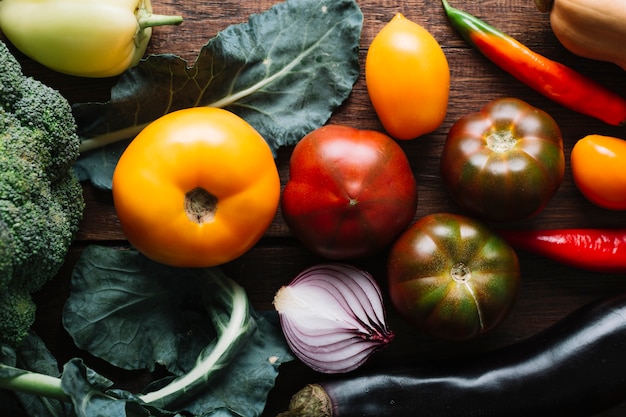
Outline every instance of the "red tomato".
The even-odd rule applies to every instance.
[[[594,204],[607,209],[618,210],[626,210],[626,141],[613,137],[597,135],[589,135],[578,141],[573,148],[571,154],[571,167],[576,186],[586,198]]]
[[[405,229],[413,218],[417,204],[417,187],[409,162],[402,148],[392,139],[383,133],[336,125],[328,125],[315,130],[306,136],[295,146],[290,162],[290,178],[283,192],[281,203],[283,216],[292,233],[314,252],[322,256],[333,259],[343,259],[367,256],[385,248]]]

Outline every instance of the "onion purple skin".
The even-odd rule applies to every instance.
[[[394,339],[394,334],[387,326],[382,294],[378,284],[370,274],[351,265],[337,263],[315,265],[301,272],[286,286],[282,287],[275,296],[274,305],[278,312],[283,333],[291,350],[302,362],[315,371],[328,374],[347,373],[360,367],[376,352],[385,347]]]

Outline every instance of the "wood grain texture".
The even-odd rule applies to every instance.
[[[534,218],[506,225],[523,228],[560,227],[606,227],[626,225],[626,214],[596,208],[582,197],[574,185],[569,168],[569,153],[577,140],[592,132],[626,138],[624,130],[574,113],[531,91],[467,46],[449,25],[439,0],[359,0],[364,19],[360,55],[362,64],[374,35],[398,12],[428,29],[441,44],[450,64],[451,82],[449,109],[443,125],[434,132],[412,141],[399,142],[409,157],[418,183],[419,201],[416,218],[435,212],[460,212],[444,189],[439,171],[439,158],[448,129],[461,115],[479,110],[482,105],[495,98],[505,96],[518,97],[550,113],[558,122],[563,132],[567,162],[565,180],[548,207]],[[373,358],[371,366],[401,361],[403,356],[428,358],[452,356],[491,349],[518,341],[545,328],[576,308],[593,299],[626,290],[626,276],[592,274],[572,269],[526,253],[520,253],[523,278],[519,299],[510,316],[494,331],[478,340],[461,344],[451,344],[431,340],[411,329],[391,311],[389,319],[398,337],[390,347]],[[77,349],[61,326],[61,311],[67,292],[72,266],[85,246],[91,244],[128,245],[117,220],[110,195],[85,184],[86,212],[77,239],[59,276],[37,295],[39,307],[36,329],[61,362],[75,356],[86,357],[89,365],[115,381],[122,388],[140,390],[149,379],[144,372],[124,372],[113,368]],[[548,15],[537,12],[533,0],[492,0],[474,1],[452,0],[451,4],[475,15],[550,58],[564,63],[626,95],[626,73],[614,65],[585,59],[572,55],[560,45],[550,29]],[[274,293],[305,267],[323,261],[307,251],[290,234],[279,211],[262,241],[241,258],[224,266],[225,271],[245,287],[254,306],[259,309],[271,309]],[[148,53],[175,53],[193,64],[199,50],[208,40],[230,24],[245,22],[250,14],[261,12],[275,4],[272,0],[245,1],[153,0],[155,12],[181,14],[186,19],[181,26],[155,29]],[[60,90],[72,102],[106,100],[115,79],[101,80],[80,79],[52,73],[13,50],[23,64],[25,72]],[[362,72],[348,101],[334,113],[330,121],[364,129],[383,130],[369,102]],[[296,362],[283,365],[275,388],[270,395],[264,417],[273,416],[286,408],[289,398],[301,385],[324,378]],[[371,271],[384,287],[385,253],[376,257],[354,263]],[[282,148],[276,160],[283,185],[287,182],[290,148]],[[604,417],[626,415],[625,405],[600,415]]]

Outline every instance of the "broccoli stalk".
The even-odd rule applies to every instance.
[[[79,155],[80,140],[76,132],[76,123],[67,100],[57,91],[32,78],[23,75],[21,68],[4,43],[0,42],[0,148],[0,292],[0,341],[16,347],[26,335],[35,318],[35,305],[30,295],[38,290],[58,272],[64,261],[83,214],[84,204],[82,188],[74,174],[73,165]]]

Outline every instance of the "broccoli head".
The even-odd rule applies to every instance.
[[[80,140],[76,132],[76,123],[67,100],[56,90],[30,77],[24,76],[19,64],[4,44],[0,41],[0,147],[0,341],[16,347],[26,335],[34,321],[35,307],[31,294],[42,288],[45,283],[57,274],[63,263],[83,215],[84,204],[82,188],[73,171],[73,165],[78,157]]]

